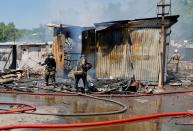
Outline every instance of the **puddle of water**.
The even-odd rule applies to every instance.
[[[178,111],[185,111],[193,109],[193,97],[189,95],[185,94],[179,95],[171,95],[148,97],[128,98],[112,98],[118,101],[120,101],[128,106],[128,110],[123,114],[112,115],[108,116],[86,117],[60,117],[44,116],[45,118],[41,116],[30,116],[35,120],[31,121],[26,118],[27,114],[15,116],[17,118],[16,120],[22,119],[27,123],[76,123],[89,122],[104,121],[124,118],[150,114],[163,112]],[[0,97],[1,101],[12,102],[21,102],[33,104],[37,105],[38,111],[45,113],[61,113],[68,114],[90,112],[103,112],[115,110],[119,108],[112,104],[106,102],[95,100],[89,98],[74,96],[60,96],[56,97],[52,96],[41,96],[19,95],[5,94],[1,94]],[[154,119],[152,120],[127,123],[116,125],[91,128],[67,129],[67,131],[131,131],[176,131],[191,131],[193,127],[191,126],[178,126],[173,123],[175,122],[169,122],[169,118],[165,119],[161,118],[159,119]],[[9,123],[15,123],[15,118],[14,121],[9,121]],[[4,118],[0,117],[0,121]],[[38,120],[42,117],[42,121]],[[60,131],[65,129],[57,129]],[[51,130],[51,129],[42,129],[45,130]],[[55,128],[54,131],[58,131]]]

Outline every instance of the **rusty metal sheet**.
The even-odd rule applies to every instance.
[[[99,36],[103,35],[102,38],[108,37],[108,39],[113,39],[113,41],[117,41],[117,44],[113,43],[107,43],[112,40],[104,41],[107,39],[103,39],[99,38],[97,41],[98,48],[96,66],[96,74],[98,78],[128,78],[134,75],[137,80],[154,81],[158,81],[159,67],[160,60],[159,51],[159,29],[141,29],[130,32],[129,31],[124,29],[125,30],[119,30],[111,31],[112,38],[108,33],[110,32],[103,32]],[[120,41],[120,31],[124,37]],[[130,41],[127,41],[129,37]]]

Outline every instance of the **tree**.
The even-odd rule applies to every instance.
[[[21,37],[22,34],[20,30],[16,29],[14,24],[15,23],[11,22],[6,25],[4,24],[6,23],[1,22],[0,25],[0,42],[14,41],[20,37]]]
[[[6,41],[5,35],[6,37],[5,32],[5,25],[2,21],[0,24],[0,42],[2,42]]]
[[[6,38],[7,36],[6,40],[9,41],[15,41],[15,27],[14,23],[10,22],[12,23],[8,23],[8,25],[6,25],[5,32]]]

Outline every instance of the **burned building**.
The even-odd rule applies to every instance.
[[[7,42],[5,43],[0,43],[0,70],[9,69],[17,68],[16,67],[16,59],[13,58],[16,58],[16,50],[14,42]]]
[[[116,21],[100,23],[95,23],[95,31],[92,29],[85,32],[82,37],[83,39],[83,46],[82,52],[88,56],[92,56],[91,59],[94,60],[93,63],[96,70],[96,78],[129,78],[133,76],[138,80],[145,81],[152,81],[157,82],[159,79],[160,66],[161,62],[160,51],[161,48],[160,43],[161,21],[161,18],[155,17],[156,18],[151,18],[131,20]],[[167,57],[170,39],[170,27],[177,22],[177,18],[180,16],[169,16],[165,18],[165,30],[166,28],[165,43],[166,47],[164,49],[165,57]]]
[[[62,73],[63,73],[63,71],[67,70],[75,66],[77,60],[81,53],[81,38],[82,28],[78,26],[74,26],[64,25],[60,24],[62,25],[48,25],[49,27],[53,27],[54,31],[53,44],[52,48],[52,52],[56,60],[57,68],[58,71]]]
[[[52,42],[43,43],[23,42],[7,42],[5,43],[0,43],[0,70],[13,69],[19,68],[22,69],[30,70],[33,72],[38,72],[38,74],[44,73],[43,72],[42,67],[37,63],[44,61],[47,55],[50,51],[51,46]]]
[[[43,74],[44,72],[44,67],[37,63],[43,63],[51,49],[52,43],[52,42],[43,43],[25,42],[19,42],[21,43],[17,43],[17,51],[18,49],[17,56],[17,64],[18,68],[25,70],[29,70],[30,73],[35,74]]]
[[[95,27],[84,27],[82,33],[82,47],[81,52],[86,55],[86,56],[90,63],[91,62],[94,66],[95,64],[96,49],[95,38]]]

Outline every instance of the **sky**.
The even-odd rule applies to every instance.
[[[27,28],[29,29],[37,27],[41,24],[54,23],[60,23],[72,25],[87,26],[92,26],[94,23],[115,20],[119,20],[130,19],[150,17],[156,17],[156,5],[158,0],[0,0],[1,4],[0,5],[0,21],[6,23],[10,22],[14,22],[17,28]]]

